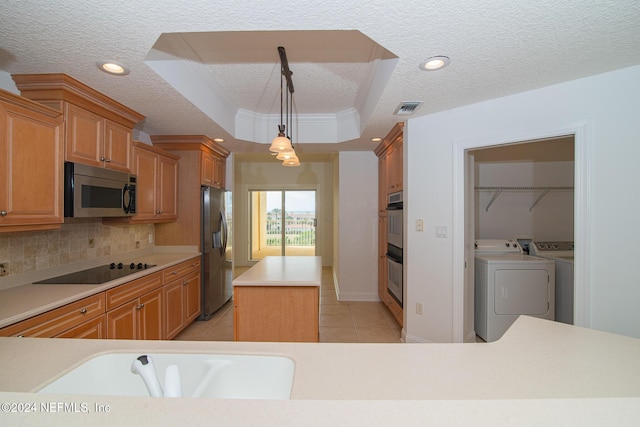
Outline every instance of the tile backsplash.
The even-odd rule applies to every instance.
[[[0,233],[0,264],[4,264],[7,275],[15,275],[49,268],[80,261],[144,249],[153,246],[149,241],[149,235],[154,236],[154,224],[128,225],[104,225],[100,219],[85,219],[65,218],[65,222],[59,230],[28,232]]]

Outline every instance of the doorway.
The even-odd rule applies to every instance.
[[[529,141],[560,138],[562,136],[573,136],[574,154],[574,178],[575,182],[573,226],[575,244],[576,244],[574,322],[577,326],[589,327],[589,283],[583,258],[588,257],[589,247],[584,243],[589,241],[588,231],[589,181],[588,176],[589,154],[589,141],[584,124],[540,134],[536,132],[529,138],[519,141],[509,138],[491,141],[483,140],[467,140],[454,143],[454,167],[456,202],[459,214],[454,215],[457,226],[464,230],[454,241],[454,264],[458,263],[464,267],[454,270],[454,282],[460,285],[454,287],[454,339],[459,342],[466,341],[474,341],[473,324],[473,307],[469,292],[473,289],[473,268],[474,252],[475,225],[473,195],[474,175],[472,150],[501,145],[518,144]]]
[[[316,229],[317,225],[316,214],[316,190],[249,190],[250,214],[250,226],[251,234],[249,251],[251,260],[259,260],[267,256],[314,256],[316,252]]]

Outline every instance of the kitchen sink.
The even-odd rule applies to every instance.
[[[239,399],[290,399],[295,364],[292,359],[283,356],[161,353],[113,353],[95,357],[66,373],[38,391],[36,393],[53,394],[111,395],[122,396],[149,396],[149,392],[140,376],[131,372],[131,364],[139,355],[146,354],[152,358],[160,383],[164,385],[166,366],[177,365],[180,377],[183,397]]]

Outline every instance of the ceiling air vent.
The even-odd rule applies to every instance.
[[[402,102],[395,111],[393,115],[398,115],[405,116],[413,114],[423,103],[423,102],[416,101],[414,102]]]

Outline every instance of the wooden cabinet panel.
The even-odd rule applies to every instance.
[[[106,307],[108,311],[134,299],[138,298],[150,291],[162,286],[162,276],[161,272],[156,272],[111,289],[105,291],[106,299]]]
[[[62,119],[59,113],[7,92],[0,90],[0,231],[19,231],[58,228],[63,221],[63,160]]]
[[[139,298],[139,306],[137,307],[138,315],[138,332],[137,339],[154,340],[159,340],[163,338],[164,329],[163,326],[163,290],[161,288],[148,293]]]
[[[52,337],[69,330],[83,323],[88,320],[105,313],[105,300],[104,293],[100,293],[52,310],[7,327],[0,329],[0,336]]]
[[[65,146],[66,150],[65,160],[73,162],[77,162],[98,167],[103,167],[102,154],[102,144],[104,128],[104,120],[98,115],[69,103],[66,103],[65,108],[66,134],[65,138],[66,142]]]
[[[225,184],[226,162],[226,158],[219,157],[210,152],[202,151],[201,154],[201,184],[207,186],[218,188],[224,188]]]
[[[180,331],[184,329],[184,321],[185,317],[184,308],[185,307],[184,300],[183,284],[179,279],[164,286],[163,291],[164,292],[165,308],[164,312],[165,318],[165,339],[170,339],[177,335]]]
[[[158,210],[157,215],[163,219],[173,219],[177,218],[177,199],[178,177],[178,160],[164,156],[159,156],[159,175],[158,186],[156,189],[156,195]]]
[[[171,282],[176,279],[184,276],[195,271],[200,271],[200,257],[196,257],[183,262],[182,262],[171,267],[166,268],[162,271],[163,277],[163,283],[167,284],[167,283]]]
[[[303,287],[289,286],[235,286],[234,291],[234,339],[238,341],[319,342],[319,288],[314,286]]]
[[[216,161],[215,157],[211,154],[207,152],[200,152],[201,160],[201,184],[207,186],[214,186],[215,178],[215,169]]]
[[[112,339],[137,339],[138,322],[139,322],[137,313],[139,304],[137,300],[134,300],[106,313],[107,323],[107,338]]]
[[[104,137],[103,146],[104,166],[107,168],[127,172],[131,172],[132,140],[132,133],[131,129],[106,119],[104,119]]]
[[[149,223],[155,223],[175,221],[177,217],[178,173],[178,157],[167,153],[167,155],[160,154],[161,150],[136,141],[133,145],[133,172],[137,177],[136,198],[137,196],[136,216],[113,220],[108,219],[104,222]]]
[[[185,305],[185,327],[189,325],[194,320],[200,316],[202,308],[201,307],[201,276],[199,271],[187,277],[183,286],[185,298],[184,307]]]
[[[107,321],[107,338],[114,339],[161,339],[163,330],[162,321],[162,289],[158,288],[120,306],[106,313]]]
[[[164,299],[165,339],[170,339],[174,337],[200,315],[201,309],[200,303],[201,299],[200,266],[200,258],[193,258],[163,271],[165,285],[163,289]]]
[[[54,336],[57,338],[74,338],[97,339],[102,339],[106,338],[106,315],[104,314],[93,319],[83,323],[61,334]]]

